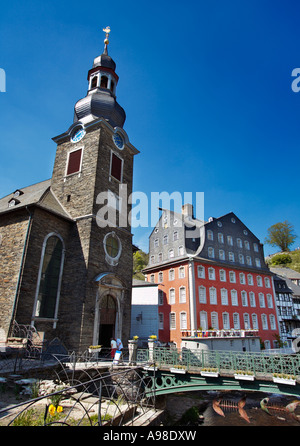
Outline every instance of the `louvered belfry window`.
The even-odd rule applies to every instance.
[[[81,165],[82,149],[79,149],[69,153],[68,163],[67,170],[67,175],[69,175],[80,171]]]

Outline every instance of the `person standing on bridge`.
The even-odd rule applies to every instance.
[[[117,343],[115,339],[113,338],[111,338],[111,358],[114,359],[115,353],[117,349]]]
[[[120,357],[120,358],[119,362],[123,362],[122,355],[123,346],[122,342],[120,338],[117,338],[116,341],[117,346],[117,350],[121,352]]]

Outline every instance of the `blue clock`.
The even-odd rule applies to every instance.
[[[123,138],[119,133],[115,133],[113,136],[113,139],[114,143],[118,149],[122,150],[124,146],[124,142]]]
[[[83,128],[79,128],[81,129],[77,129],[72,135],[71,140],[73,143],[79,142],[85,135],[85,132]]]

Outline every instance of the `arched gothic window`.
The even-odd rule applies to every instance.
[[[60,290],[60,284],[62,275],[64,256],[64,248],[62,239],[57,234],[49,234],[45,239],[42,252],[40,266],[39,276],[37,288],[37,295],[35,313],[36,317],[56,319]]]

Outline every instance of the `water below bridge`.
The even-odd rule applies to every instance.
[[[231,391],[221,392],[210,391],[206,392],[199,392],[179,393],[166,396],[166,425],[215,426],[300,426],[300,403],[294,413],[299,416],[298,420],[295,419],[283,409],[296,398],[275,394],[267,394],[260,392],[243,392]],[[269,398],[268,405],[269,414],[261,408],[260,401],[265,398]],[[244,412],[239,413],[237,406],[238,401],[243,397],[245,398]],[[214,410],[214,401],[220,400],[220,408],[224,415],[221,415]]]

